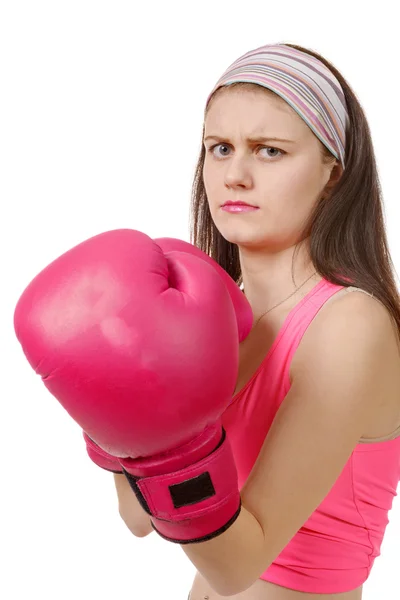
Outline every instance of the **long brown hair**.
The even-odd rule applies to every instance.
[[[400,298],[395,279],[395,269],[390,254],[385,227],[382,194],[369,126],[362,108],[355,94],[339,71],[318,53],[295,44],[285,44],[316,57],[329,68],[341,84],[346,100],[349,117],[345,148],[346,164],[342,175],[329,194],[329,201],[322,199],[317,203],[305,225],[300,239],[309,238],[311,261],[319,275],[332,283],[342,286],[355,286],[372,294],[386,306],[395,322],[400,336]],[[213,222],[208,204],[202,175],[206,149],[202,146],[194,177],[190,215],[190,230],[191,242],[217,261],[239,285],[242,279],[238,247],[223,238]],[[328,161],[334,157],[321,142],[321,150]],[[231,86],[254,86],[250,83],[236,83]]]

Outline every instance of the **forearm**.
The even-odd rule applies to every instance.
[[[130,531],[137,537],[145,537],[154,531],[151,525],[150,516],[142,509],[124,474],[114,474],[114,478],[115,486],[117,491],[119,508],[119,513],[122,519]]]
[[[120,459],[128,481],[141,506],[151,517],[151,524],[161,537],[174,543],[179,543],[195,567],[217,593],[223,596],[231,596],[247,590],[260,576],[266,568],[265,537],[262,527],[240,495],[237,472],[229,441],[221,425],[217,424],[209,427],[184,447],[180,447],[179,452],[168,454],[169,464],[164,466],[161,457],[152,457],[146,460]],[[153,465],[157,465],[158,473],[156,473]],[[180,462],[184,468],[177,468]]]
[[[231,596],[242,592],[249,588],[260,576],[266,568],[262,561],[265,545],[265,538],[264,533],[257,519],[242,505],[241,513],[237,519],[227,531],[217,537],[205,542],[181,545],[183,550],[200,573],[208,582],[215,592],[222,596]]]

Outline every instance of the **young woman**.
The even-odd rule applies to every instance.
[[[372,142],[366,118],[354,93],[339,71],[318,54],[294,44],[280,44],[254,49],[235,61],[218,81],[206,105],[202,148],[193,189],[192,242],[210,255],[241,285],[255,315],[253,329],[241,346],[240,370],[234,399],[225,416],[224,425],[233,448],[244,504],[266,528],[265,571],[250,587],[230,596],[236,600],[300,600],[324,598],[359,600],[381,546],[400,475],[400,303],[384,227],[382,201]],[[198,571],[189,600],[221,600]]]
[[[321,56],[299,46],[278,43],[253,50],[236,60],[219,79],[206,104],[202,148],[193,188],[192,242],[219,263],[242,288],[255,316],[251,333],[241,342],[239,371],[234,398],[222,417],[237,469],[242,509],[233,524],[206,541],[181,546],[197,569],[189,600],[219,600],[228,596],[237,600],[316,600],[324,598],[358,600],[380,550],[400,475],[400,303],[384,226],[382,201],[372,142],[366,118],[353,92],[339,72]],[[135,535],[144,536],[153,530],[148,515],[134,499],[125,476],[115,474],[121,516]]]

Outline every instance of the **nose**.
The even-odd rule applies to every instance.
[[[225,181],[225,185],[229,188],[249,188],[252,184],[252,177],[249,169],[244,158],[236,157],[226,162]]]

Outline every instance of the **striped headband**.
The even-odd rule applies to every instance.
[[[273,91],[287,102],[307,124],[313,132],[337,159],[345,166],[345,133],[349,118],[344,94],[339,82],[333,74],[320,60],[306,53],[282,44],[266,45],[248,52],[231,64],[220,78],[207,99],[206,107],[213,94],[219,87],[227,86],[236,82],[245,82],[257,84]]]

